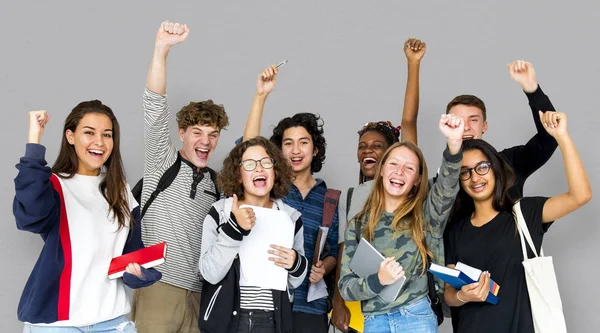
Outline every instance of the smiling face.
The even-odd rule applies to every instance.
[[[220,134],[219,129],[212,126],[193,125],[195,126],[190,126],[185,130],[181,128],[179,130],[179,136],[183,143],[182,152],[182,156],[196,167],[201,168],[208,166],[208,161],[217,145]]]
[[[481,109],[475,106],[459,104],[452,107],[448,112],[449,113],[463,118],[465,126],[464,127],[463,140],[474,139],[481,139],[483,134],[487,131],[488,126],[487,122],[484,118],[483,113]]]
[[[464,191],[476,202],[480,202],[489,200],[493,200],[495,185],[495,177],[494,172],[491,171],[491,166],[486,166],[485,162],[489,162],[488,158],[479,149],[474,149],[463,152],[463,158],[460,177],[460,184]]]
[[[111,155],[114,146],[113,137],[113,124],[109,117],[100,113],[89,113],[81,118],[74,132],[70,130],[66,130],[65,135],[69,144],[74,146],[78,161],[78,174],[94,176],[100,174],[100,169],[105,163]]]
[[[410,192],[413,187],[418,185],[420,175],[419,170],[419,158],[412,150],[405,146],[400,146],[391,151],[381,168],[381,174],[385,195],[397,198],[405,198]]]
[[[249,168],[253,166],[251,161],[255,161],[256,166],[253,170],[249,171],[242,166],[240,166],[241,183],[242,183],[244,190],[244,196],[247,200],[251,198],[256,199],[262,199],[269,196],[274,184],[275,178],[272,159],[267,153],[264,147],[258,145],[249,147],[248,147],[242,156],[242,164],[246,164]],[[269,162],[271,167],[265,168],[263,165],[269,166]]]
[[[361,171],[368,179],[372,179],[375,177],[377,166],[383,155],[389,146],[384,136],[380,133],[376,131],[367,131],[360,137],[357,154],[358,159]]]
[[[296,127],[290,127],[283,132],[282,145],[282,151],[284,156],[290,163],[293,173],[296,175],[303,172],[310,172],[310,167],[314,157],[318,153],[314,146],[311,136],[305,128],[301,126]]]

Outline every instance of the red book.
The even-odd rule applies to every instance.
[[[146,247],[112,259],[108,272],[109,279],[113,279],[122,277],[129,263],[137,263],[141,266],[147,269],[158,265],[164,263],[166,254],[166,242],[161,242],[149,247]]]

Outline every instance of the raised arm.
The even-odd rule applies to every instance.
[[[439,128],[446,138],[447,143],[447,147],[443,154],[443,158],[437,180],[433,184],[429,192],[424,205],[424,210],[428,224],[428,229],[432,237],[441,239],[454,203],[455,198],[459,190],[459,175],[462,159],[462,139],[464,131],[464,121],[462,117],[458,117],[451,114],[446,114],[441,116],[439,123]]]
[[[579,208],[591,200],[592,194],[591,185],[584,166],[567,129],[567,116],[563,113],[556,112],[550,113],[544,113],[540,112],[540,118],[543,125],[547,132],[555,138],[562,153],[568,188],[567,192],[552,197],[545,202],[543,209],[542,219],[544,223],[552,222],[563,217]]]
[[[246,124],[243,137],[243,141],[246,141],[255,137],[260,136],[261,123],[264,107],[268,96],[273,90],[276,84],[277,74],[278,71],[275,65],[272,65],[267,68],[258,76],[256,84],[256,91],[248,118]]]
[[[54,188],[51,179],[53,177],[51,168],[47,166],[45,155],[46,149],[40,143],[46,125],[50,117],[46,112],[42,110],[29,112],[29,134],[25,154],[16,166],[19,171],[15,179],[15,196],[13,202],[13,211],[18,229],[40,234],[48,233],[59,221],[61,197]]]
[[[406,88],[404,102],[401,125],[401,141],[408,141],[417,144],[417,123],[419,103],[419,79],[420,63],[426,51],[426,44],[415,38],[409,38],[404,45],[404,51],[407,59],[408,69]]]
[[[166,92],[166,78],[167,57],[171,47],[184,41],[189,34],[189,29],[187,25],[166,21],[164,21],[158,30],[156,37],[154,52],[151,65],[147,76],[146,87],[153,92],[164,95]]]
[[[170,112],[167,101],[166,92],[166,77],[167,57],[172,46],[182,42],[187,38],[189,31],[186,25],[165,21],[160,26],[157,32],[153,57],[148,73],[146,84],[146,89],[143,96],[144,122],[144,136],[145,150],[144,175],[155,173],[165,163],[173,163],[176,157],[176,150],[170,138],[169,127]]]
[[[557,147],[557,143],[555,139],[545,131],[538,114],[539,110],[543,112],[556,111],[551,102],[538,85],[534,68],[529,62],[518,60],[507,65],[509,73],[512,79],[516,81],[527,95],[532,113],[537,132],[525,145],[517,147],[509,153],[513,155],[509,157],[516,172],[526,178],[532,174],[545,164],[550,159]]]

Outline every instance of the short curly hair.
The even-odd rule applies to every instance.
[[[274,129],[270,140],[281,149],[282,145],[284,131],[293,127],[303,127],[311,136],[314,148],[317,149],[317,155],[312,157],[312,161],[310,167],[311,174],[319,172],[322,168],[325,158],[327,144],[324,136],[323,121],[319,115],[311,113],[298,113],[291,117],[287,117],[281,120]]]
[[[390,121],[379,121],[377,122],[368,122],[358,131],[359,139],[367,132],[375,132],[379,133],[383,135],[389,147],[395,143],[399,142],[401,126],[394,127]]]
[[[196,125],[207,126],[211,126],[216,128],[220,131],[229,125],[229,119],[224,109],[223,105],[215,104],[211,99],[199,102],[191,102],[180,110],[176,115],[177,122],[180,129],[186,130],[188,127]]]
[[[244,190],[241,181],[241,175],[240,171],[243,153],[249,148],[255,146],[260,146],[264,148],[269,157],[273,158],[274,164],[273,168],[275,177],[273,187],[270,193],[270,197],[274,199],[279,199],[284,197],[288,194],[293,177],[290,165],[280,149],[264,137],[259,136],[237,144],[230,152],[224,160],[222,169],[217,176],[217,185],[227,197],[233,196],[235,193],[239,199],[244,199]]]

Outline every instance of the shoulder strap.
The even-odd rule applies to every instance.
[[[351,201],[354,188],[355,187],[350,187],[352,188],[349,188],[347,193],[346,208],[346,215],[348,215],[350,210],[351,205]]]
[[[139,205],[141,202],[141,197],[143,186],[143,178],[141,178],[131,190],[132,194],[134,198],[138,203]]]
[[[209,173],[212,181],[214,185],[215,189],[215,201],[221,200],[220,199],[221,195],[220,194],[219,189],[217,185],[217,175],[215,171],[212,168],[208,167],[207,168]]]
[[[325,227],[330,228],[332,224],[338,204],[340,195],[341,195],[341,191],[334,189],[327,189],[323,206],[323,211],[322,226]]]
[[[356,219],[354,220],[355,224],[355,237],[358,245],[359,241],[360,242],[362,235],[362,229],[361,231],[362,223],[358,220]]]
[[[169,187],[176,177],[180,169],[181,163],[181,156],[178,152],[177,157],[174,164],[169,167],[164,173],[161,177],[158,183],[157,187],[148,199],[143,208],[141,212],[141,217],[143,217],[151,204],[162,191]]]
[[[518,229],[520,237],[524,260],[528,259],[528,256],[526,248],[526,243],[528,244],[532,251],[535,257],[538,257],[538,254],[532,239],[529,232],[528,228],[521,210],[520,201],[513,206],[513,213]],[[541,249],[540,254],[543,258],[543,249]]]

